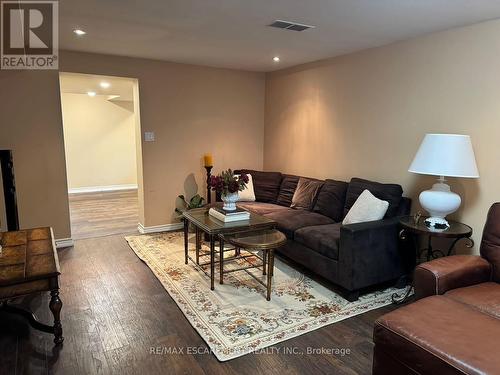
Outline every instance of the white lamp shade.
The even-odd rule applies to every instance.
[[[445,134],[426,134],[413,161],[410,166],[409,171],[415,173],[439,176],[474,178],[480,177],[478,171],[470,137],[467,135]]]

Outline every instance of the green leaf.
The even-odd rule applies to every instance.
[[[189,203],[189,207],[190,209],[202,207],[204,198],[203,198],[198,194],[196,194],[196,195],[192,197]]]

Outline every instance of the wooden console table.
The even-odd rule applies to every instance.
[[[26,318],[32,327],[41,331],[54,334],[54,343],[58,345],[63,343],[62,329],[60,314],[62,303],[59,297],[59,281],[60,269],[52,229],[48,227],[0,233],[0,242],[2,249],[0,256],[0,310],[21,315]],[[54,325],[50,326],[39,322],[34,314],[30,311],[9,305],[9,301],[15,298],[45,291],[50,291],[51,297],[49,306],[54,318]]]

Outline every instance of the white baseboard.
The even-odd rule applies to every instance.
[[[122,184],[120,185],[97,186],[84,187],[76,188],[70,188],[68,191],[69,194],[87,193],[92,192],[115,191],[124,190],[131,190],[136,189],[139,187],[135,184]]]
[[[61,239],[55,239],[56,248],[61,248],[70,247],[74,246],[74,242],[72,238],[65,238]]]
[[[183,228],[183,223],[176,223],[161,225],[153,226],[149,226],[145,227],[140,222],[138,225],[138,230],[141,234],[145,234],[158,232],[162,232],[178,230]]]

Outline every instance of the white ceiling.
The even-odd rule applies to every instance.
[[[84,94],[86,95],[90,90],[100,96],[105,96],[108,100],[117,101],[133,101],[133,90],[134,80],[129,78],[113,77],[107,76],[72,73],[60,73],[60,89],[62,93]],[[102,88],[100,85],[101,82],[106,82],[111,85],[107,88]]]
[[[500,17],[500,1],[496,0],[140,0],[60,0],[60,44],[63,49],[140,57],[195,64],[259,71],[270,71],[406,39],[420,35]],[[265,27],[276,19],[282,19],[316,26],[316,28],[300,32]],[[87,30],[87,35],[78,38],[72,31],[75,27]],[[274,55],[279,55],[282,61],[277,64],[272,61]]]

